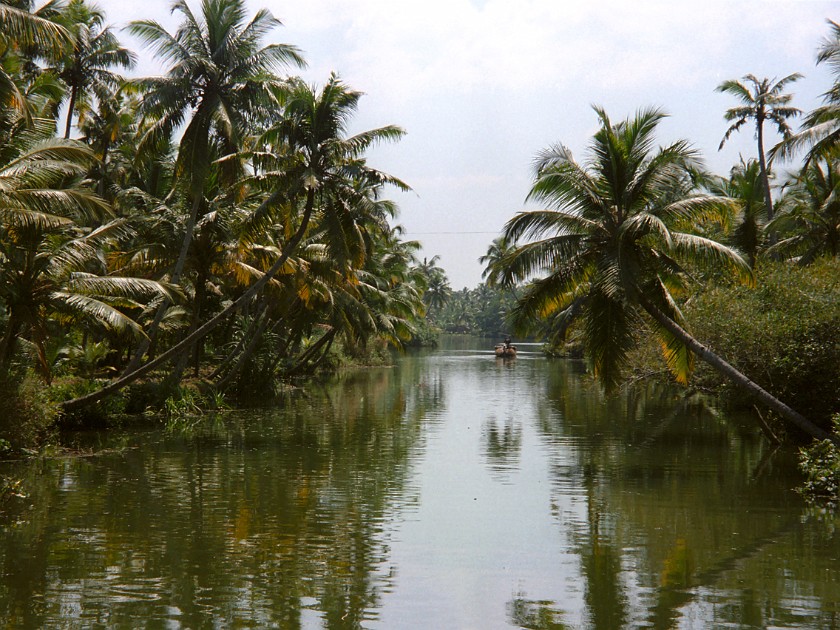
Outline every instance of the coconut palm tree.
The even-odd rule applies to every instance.
[[[7,374],[18,340],[30,341],[35,347],[42,374],[49,381],[49,363],[46,359],[46,345],[53,322],[87,320],[110,330],[130,330],[142,335],[138,326],[111,302],[115,299],[148,297],[167,293],[158,283],[132,278],[106,276],[101,261],[101,249],[104,242],[125,234],[125,224],[120,221],[101,222],[110,217],[110,209],[101,199],[74,184],[85,172],[94,155],[80,143],[51,139],[39,140],[29,132],[18,138],[17,154],[0,167],[0,307],[5,315],[5,326],[0,343],[0,378]]]
[[[493,240],[488,248],[487,253],[479,258],[477,261],[485,267],[482,273],[482,279],[486,280],[488,286],[495,286],[499,284],[500,280],[500,262],[512,251],[514,244],[508,241],[503,235]]]
[[[790,159],[798,150],[808,148],[805,160],[806,165],[812,160],[832,151],[840,141],[840,24],[828,19],[831,30],[830,34],[822,41],[817,53],[817,64],[826,63],[834,75],[834,84],[823,96],[824,104],[811,112],[804,118],[801,130],[777,145],[771,152],[771,156],[777,155],[784,159]]]
[[[798,73],[793,73],[779,80],[766,78],[760,79],[751,74],[746,75],[740,80],[726,80],[716,87],[716,91],[726,93],[736,97],[742,104],[727,110],[724,117],[732,123],[726,132],[720,144],[721,149],[732,134],[749,121],[754,121],[758,157],[764,190],[768,222],[772,220],[774,215],[770,184],[770,176],[764,144],[765,122],[772,123],[785,140],[790,138],[792,133],[787,120],[802,113],[799,109],[789,106],[793,95],[783,93],[784,87],[803,77]]]
[[[185,0],[174,0],[171,11],[181,14],[183,21],[174,36],[157,22],[149,20],[131,22],[129,31],[140,38],[162,61],[172,63],[165,76],[137,80],[132,83],[145,94],[140,112],[153,122],[144,132],[138,151],[155,150],[186,122],[180,142],[176,168],[176,184],[180,183],[192,199],[191,210],[186,222],[180,251],[171,274],[171,281],[177,284],[183,271],[203,196],[206,178],[214,158],[234,154],[241,149],[250,118],[278,105],[271,89],[281,83],[274,73],[289,65],[304,66],[304,61],[295,47],[284,44],[261,45],[264,35],[282,24],[263,8],[247,23],[245,0],[202,0],[200,15],[196,17]],[[241,173],[239,160],[228,160],[224,163],[225,183],[230,184]],[[126,372],[136,368],[148,348],[148,343],[143,343]],[[169,304],[163,304],[149,332],[151,339]]]
[[[246,227],[252,230],[278,223],[286,238],[272,266],[232,303],[171,348],[134,371],[123,376],[97,392],[64,403],[64,409],[73,409],[93,402],[125,386],[159,365],[180,354],[253,299],[282,270],[315,224],[319,233],[337,235],[343,232],[339,227],[348,225],[346,214],[355,212],[369,202],[371,182],[380,187],[392,185],[404,190],[411,190],[401,180],[368,166],[363,157],[365,152],[378,142],[399,140],[405,132],[397,126],[387,126],[347,136],[347,130],[362,94],[349,88],[334,74],[320,90],[298,79],[291,80],[288,89],[283,92],[283,116],[280,122],[261,136],[255,143],[259,150],[242,155],[254,164],[255,175],[246,180],[249,187],[264,190],[264,199],[254,211]],[[350,250],[347,244],[327,243],[332,253]]]
[[[32,57],[48,56],[57,54],[71,42],[71,35],[65,28],[52,20],[56,15],[56,2],[49,2],[35,12],[31,12],[31,2],[26,1],[17,6],[7,3],[0,3],[0,107],[9,108],[26,121],[31,122],[31,111],[25,83],[30,83],[36,79],[27,70],[27,65],[31,65]]]
[[[580,165],[565,146],[557,145],[540,154],[536,164],[536,177],[528,199],[545,203],[548,209],[521,212],[506,224],[503,236],[511,240],[539,238],[519,246],[504,261],[504,276],[515,281],[540,276],[527,287],[514,312],[519,323],[532,316],[552,317],[564,312],[582,320],[582,336],[591,369],[608,389],[618,385],[627,354],[647,325],[660,341],[666,363],[678,382],[687,382],[696,355],[810,435],[825,437],[827,433],[765,391],[692,337],[675,298],[689,277],[680,261],[689,261],[696,266],[712,264],[730,269],[747,282],[753,278],[749,267],[737,253],[713,241],[678,229],[721,214],[732,201],[705,194],[691,194],[686,182],[686,167],[697,165],[697,153],[683,140],[653,151],[655,130],[665,115],[658,109],[644,109],[629,119],[613,125],[603,109],[595,108],[601,125],[589,148],[590,160]]]
[[[795,257],[799,265],[808,265],[821,256],[840,256],[840,161],[830,155],[824,155],[821,159],[811,159],[780,202],[780,212],[771,226],[784,236],[772,249],[787,256]]]
[[[451,288],[445,274],[441,272],[432,275],[427,282],[427,287],[423,295],[423,299],[427,307],[427,315],[430,317],[433,311],[438,311],[446,305],[452,293]]]
[[[119,193],[120,185],[126,186],[131,167],[135,163],[133,159],[126,159],[125,153],[132,148],[131,136],[137,130],[136,115],[139,101],[118,91],[100,93],[96,106],[85,113],[84,119],[79,122],[79,129],[82,134],[81,140],[93,149],[98,159],[90,176],[97,181],[97,193],[104,198],[107,194],[112,199]],[[111,189],[116,185],[116,190]]]
[[[58,58],[52,70],[69,87],[67,116],[64,137],[69,139],[74,115],[82,118],[86,110],[90,108],[89,97],[92,92],[99,100],[106,100],[125,80],[111,70],[117,66],[130,71],[136,63],[137,56],[134,52],[122,47],[110,27],[104,25],[105,15],[98,7],[83,0],[71,0],[60,14],[59,21],[71,33],[73,41]]]
[[[729,178],[714,178],[706,185],[711,193],[733,199],[737,204],[737,213],[734,226],[728,226],[726,242],[748,257],[749,266],[754,268],[758,255],[763,243],[766,222],[762,215],[766,209],[764,188],[758,160],[750,160],[746,162],[742,158],[739,164],[731,169]]]

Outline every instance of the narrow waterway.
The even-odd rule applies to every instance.
[[[229,628],[623,628],[840,628],[840,518],[805,506],[791,489],[797,481],[792,453],[772,450],[747,419],[729,418],[700,398],[678,390],[648,386],[605,397],[575,362],[543,359],[536,346],[521,345],[516,360],[495,360],[486,341],[450,337],[438,350],[405,354],[395,367],[355,371],[291,397],[280,409],[238,412],[206,419],[186,434],[152,430],[76,435],[80,446],[96,447],[98,455],[2,465],[0,472],[22,478],[26,496],[9,503],[0,525],[0,626],[12,628]]]

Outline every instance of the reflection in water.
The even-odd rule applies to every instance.
[[[564,630],[569,627],[562,622],[562,613],[554,609],[554,602],[548,601],[529,601],[524,594],[519,594],[507,604],[509,623],[514,626],[531,630]]]
[[[490,469],[499,475],[500,480],[504,478],[506,473],[517,469],[522,443],[522,426],[511,419],[506,420],[503,425],[493,417],[485,423],[482,431],[486,458]]]
[[[394,510],[417,499],[406,479],[423,421],[440,399],[440,387],[428,389],[393,382],[394,370],[357,374],[293,401],[281,412],[245,413],[211,427],[195,438],[176,440],[156,434],[136,435],[132,446],[117,456],[43,463],[29,481],[39,489],[30,512],[16,516],[25,522],[5,530],[0,616],[13,626],[38,627],[57,625],[62,620],[75,620],[82,625],[143,625],[148,619],[167,619],[184,627],[245,625],[295,627],[317,617],[328,627],[359,627],[379,605],[380,593],[394,584],[387,565],[387,541],[382,533]]]
[[[840,545],[834,516],[805,511],[790,487],[795,483],[790,453],[770,447],[750,425],[711,411],[703,398],[651,385],[606,398],[576,363],[544,360],[535,348],[522,344],[516,361],[495,361],[489,345],[462,338],[439,351],[405,355],[396,368],[355,371],[293,396],[276,410],[238,412],[205,424],[196,436],[176,437],[156,431],[78,436],[78,442],[112,449],[96,457],[40,461],[14,468],[30,497],[11,506],[0,525],[0,616],[10,628],[83,627],[526,628],[837,627],[840,616]]]

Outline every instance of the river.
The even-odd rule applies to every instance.
[[[775,449],[758,435],[750,419],[727,416],[684,390],[645,385],[605,397],[577,362],[542,358],[537,346],[522,345],[516,360],[495,359],[485,341],[454,337],[435,350],[405,354],[395,367],[357,370],[293,395],[281,407],[206,417],[185,433],[151,429],[78,434],[71,439],[93,454],[0,466],[0,472],[21,478],[26,497],[12,500],[0,522],[0,626],[11,628],[432,628],[436,629],[549,628],[840,628],[840,519],[806,505],[791,488],[797,483],[793,453]]]

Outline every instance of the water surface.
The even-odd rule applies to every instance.
[[[747,419],[730,418],[683,391],[647,386],[605,398],[576,362],[543,359],[535,347],[523,346],[516,361],[495,360],[490,343],[455,337],[437,351],[405,355],[396,367],[354,371],[289,399],[280,409],[238,412],[205,421],[193,434],[179,435],[156,430],[77,436],[76,440],[107,449],[96,456],[41,461],[0,471],[22,477],[28,497],[9,505],[0,525],[0,614],[4,627],[311,628],[805,628],[840,627],[840,537],[837,518],[806,507],[790,488],[797,482],[791,454],[772,450]]]

